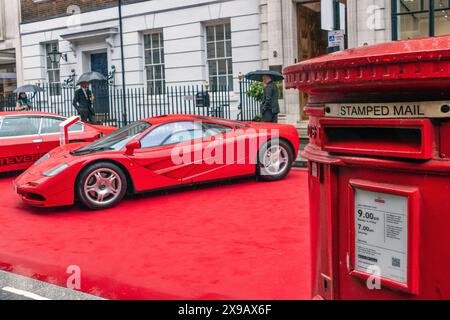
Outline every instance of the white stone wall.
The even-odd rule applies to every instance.
[[[154,0],[123,6],[125,73],[127,86],[143,86],[146,80],[144,61],[143,33],[161,29],[164,35],[166,78],[167,85],[203,84],[208,78],[206,62],[205,23],[224,20],[231,21],[234,83],[235,93],[231,96],[234,108],[238,103],[238,74],[275,65],[288,66],[295,63],[298,57],[296,0],[291,0]],[[24,80],[28,83],[46,81],[46,57],[43,44],[52,41],[59,41],[61,51],[67,54],[69,60],[61,62],[61,80],[67,79],[73,68],[78,75],[90,69],[89,54],[104,50],[108,50],[109,70],[113,64],[116,68],[116,83],[119,87],[122,82],[122,71],[119,35],[112,36],[107,42],[105,37],[86,41],[80,41],[74,45],[61,37],[70,32],[83,32],[108,28],[118,28],[118,8],[111,8],[101,10],[82,13],[79,19],[81,24],[78,29],[70,30],[67,25],[68,18],[59,18],[25,24],[21,25],[23,53]],[[349,47],[385,42],[391,40],[391,23],[390,0],[347,0]],[[282,121],[296,125],[300,120],[299,108],[299,98],[297,90],[285,90],[281,108],[285,117],[281,117]],[[77,22],[77,18],[71,18],[72,22]]]
[[[260,68],[261,54],[259,36],[259,0],[237,0],[223,1],[201,0],[154,0],[123,6],[124,47],[126,83],[131,86],[141,86],[145,83],[143,33],[160,29],[164,33],[166,78],[167,85],[203,84],[207,78],[204,26],[206,22],[224,19],[231,21],[232,34],[233,72],[236,78],[235,88],[238,89],[237,76],[239,72],[243,73]],[[120,39],[118,35],[112,38],[113,46],[109,47],[104,39],[96,39],[92,41],[80,41],[72,51],[69,41],[63,40],[61,36],[71,31],[67,26],[67,18],[58,18],[49,20],[23,24],[21,28],[24,53],[25,82],[46,81],[46,68],[44,44],[51,41],[59,41],[60,51],[68,55],[68,62],[61,61],[61,79],[65,79],[70,75],[71,69],[75,69],[78,75],[90,68],[88,58],[90,53],[108,49],[110,68],[113,64],[117,69],[116,84],[121,86],[122,72],[120,48]],[[79,31],[93,30],[114,27],[118,28],[118,12],[117,7],[80,14],[81,25]]]
[[[392,40],[391,9],[391,0],[347,0],[348,24],[348,40],[350,48],[387,42]]]
[[[23,82],[22,71],[23,69],[22,64],[21,47],[19,27],[20,21],[20,0],[0,0],[0,13],[1,33],[2,37],[0,40],[0,51],[2,50],[15,49],[16,57],[17,81],[19,85]]]
[[[133,86],[142,87],[146,82],[144,51],[144,33],[162,30],[164,38],[166,81],[167,86],[198,85],[204,84],[208,79],[205,30],[205,24],[217,21],[230,21],[232,34],[232,49],[234,84],[234,91],[231,95],[231,110],[233,119],[238,117],[239,91],[238,73],[245,73],[261,68],[261,57],[259,0],[226,0],[222,1],[212,0],[152,0],[123,6],[123,18],[125,73],[127,87]],[[100,38],[72,43],[63,39],[68,33],[80,32],[84,33],[107,28],[119,28],[118,13],[117,7],[83,13],[69,20],[65,17],[24,24],[21,26],[22,42],[24,53],[24,77],[26,83],[47,82],[45,43],[59,41],[60,51],[67,54],[68,62],[61,61],[61,82],[69,77],[73,68],[78,75],[90,70],[90,54],[108,50],[109,71],[114,64],[116,71],[115,83],[119,88],[122,84],[122,70],[120,46],[120,38],[117,34],[108,39]],[[67,28],[68,21],[81,23],[77,28]]]

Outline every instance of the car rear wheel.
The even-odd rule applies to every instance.
[[[78,179],[76,189],[78,198],[84,206],[92,210],[99,210],[113,207],[121,201],[125,195],[127,190],[127,180],[123,170],[114,164],[105,162],[106,163],[96,163],[85,168],[80,175]]]
[[[258,163],[258,171],[257,173],[260,180],[265,181],[276,181],[284,179],[289,173],[291,171],[294,160],[294,153],[291,146],[285,140],[280,140],[278,141],[270,141],[264,145],[259,152]]]

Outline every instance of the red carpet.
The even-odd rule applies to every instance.
[[[0,177],[0,269],[64,286],[69,276],[66,271],[69,266],[74,265],[81,267],[81,291],[112,299],[293,299],[310,299],[309,225],[306,171],[294,171],[286,180],[274,183],[259,183],[249,180],[238,182],[129,198],[117,208],[100,212],[87,212],[77,207],[54,210],[33,209],[23,204],[12,191],[12,177]]]

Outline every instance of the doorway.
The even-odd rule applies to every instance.
[[[327,53],[328,41],[328,36],[327,32],[321,29],[321,17],[320,6],[321,8],[320,0],[315,1],[304,1],[297,4],[297,23],[298,45],[298,52],[299,62],[311,59],[313,58]],[[304,93],[300,93],[300,115],[302,121],[308,119],[304,113],[304,109],[308,102],[308,95]]]
[[[0,111],[14,110],[16,101],[16,95],[12,92],[17,88],[16,60],[15,49],[11,49],[7,50],[0,50]]]
[[[104,115],[108,115],[110,110],[109,89],[109,85],[107,81],[97,81],[92,83],[92,88],[95,99],[94,102],[94,109],[96,112],[97,116]],[[98,72],[106,77],[108,76],[108,55],[105,51],[101,53],[94,53],[90,55],[91,72],[92,71]]]

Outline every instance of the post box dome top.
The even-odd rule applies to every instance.
[[[311,103],[329,102],[333,101],[350,102],[370,99],[374,101],[407,99],[411,101],[419,99],[424,100],[450,99],[450,36],[437,37],[393,42],[347,50],[322,56],[285,68],[286,88],[296,88],[309,94]]]

